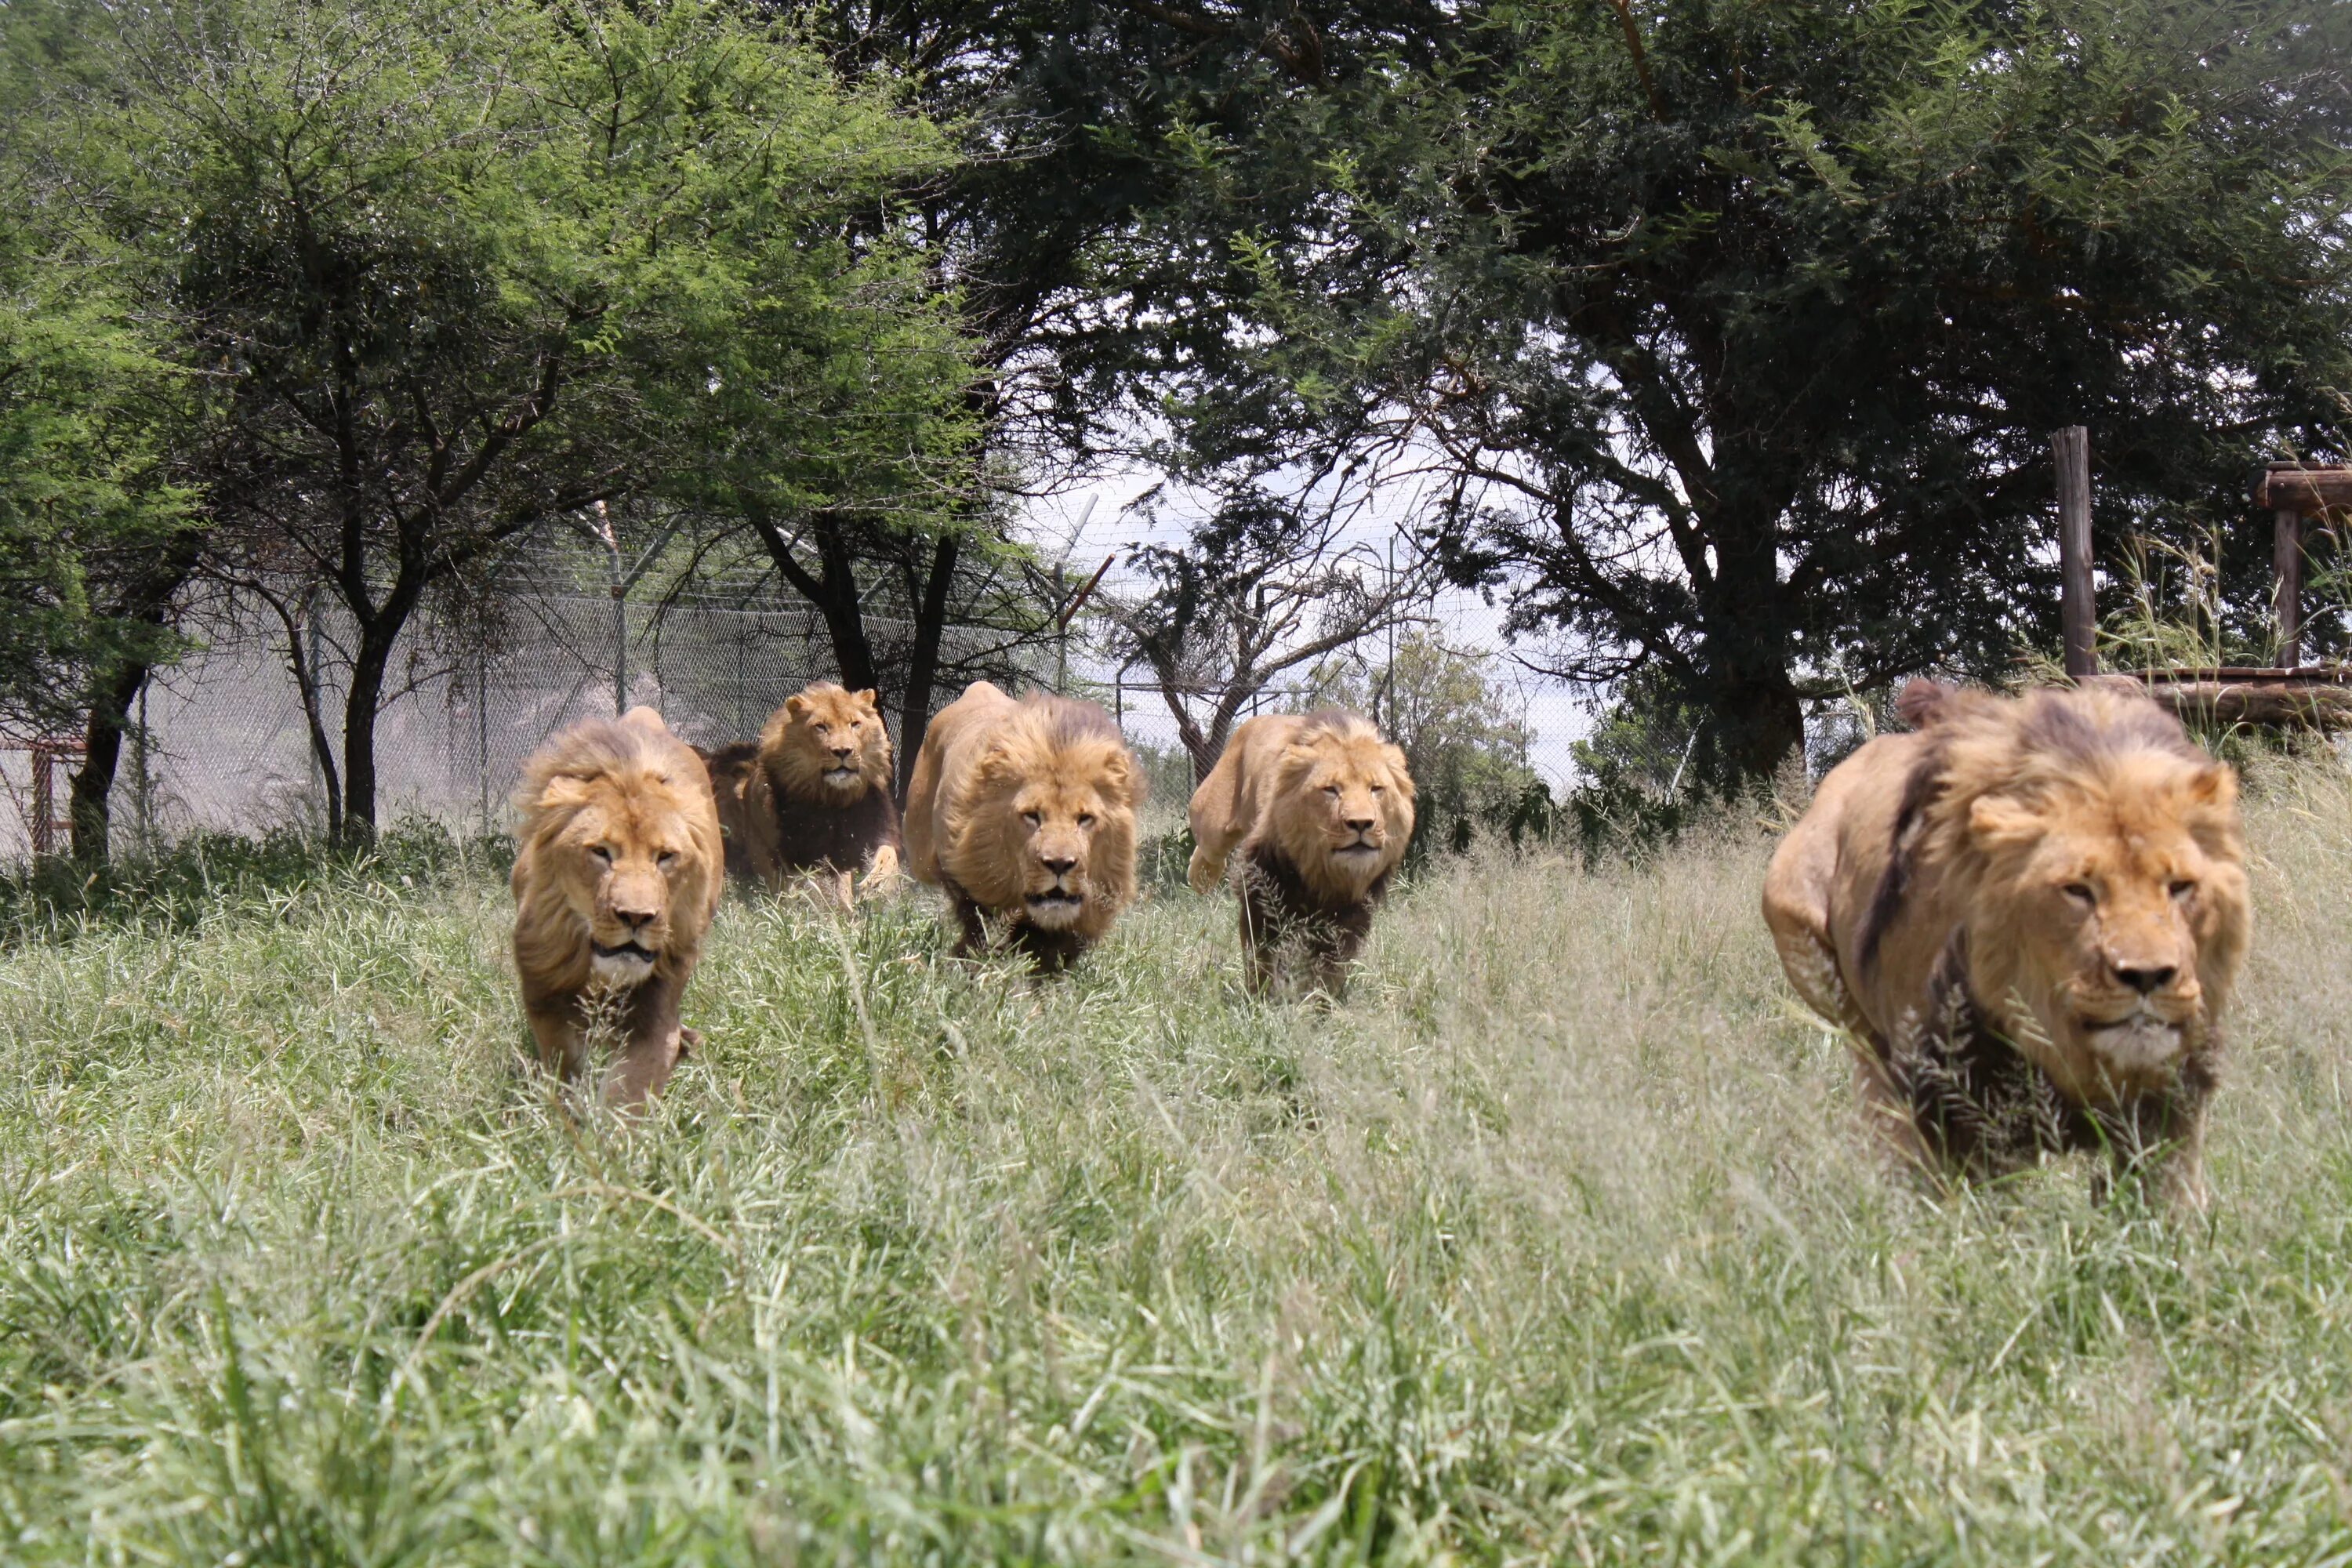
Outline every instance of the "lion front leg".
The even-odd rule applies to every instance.
[[[1272,911],[1265,908],[1254,886],[1246,884],[1243,887],[1238,918],[1244,985],[1250,995],[1263,997],[1272,989],[1277,973],[1276,951],[1278,935]]]
[[[663,1034],[632,1040],[606,1071],[601,1087],[605,1105],[623,1112],[637,1112],[667,1086],[684,1050],[681,1029],[674,1027]]]
[[[527,1021],[534,1037],[540,1068],[561,1082],[571,1082],[580,1078],[585,1069],[588,1049],[585,1033],[566,1013],[533,1010],[527,1013]]]
[[[988,948],[987,931],[980,905],[959,887],[950,887],[950,904],[959,927],[959,938],[952,956],[968,959],[984,954]]]
[[[901,875],[898,851],[895,846],[885,844],[877,848],[857,887],[856,897],[861,900],[868,900],[895,892]]]
[[[1345,999],[1354,964],[1364,945],[1364,935],[1350,926],[1317,921],[1307,933],[1307,947],[1313,985],[1336,1002]]]
[[[2201,1215],[2210,1210],[2210,1196],[2203,1164],[2207,1104],[2204,1094],[2189,1094],[2157,1097],[2134,1110],[2130,1137],[2113,1142],[2114,1178],[2122,1181],[2137,1172],[2150,1197],[2167,1212],[2182,1218]]]

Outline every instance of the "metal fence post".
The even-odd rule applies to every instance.
[[[2088,473],[2087,428],[2071,425],[2053,433],[2060,517],[2060,553],[2062,575],[2062,627],[2064,669],[2069,678],[2083,679],[2097,673],[2091,531],[2091,496]]]
[[[148,683],[142,683],[138,699],[138,718],[133,738],[134,801],[141,855],[149,857],[153,853],[151,763],[149,752],[148,708]]]
[[[489,784],[490,767],[488,742],[487,647],[478,641],[476,651],[476,683],[475,702],[477,715],[478,765],[481,819],[484,833],[490,831]]]

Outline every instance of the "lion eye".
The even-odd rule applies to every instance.
[[[2171,896],[2177,900],[2187,898],[2195,892],[2197,885],[2192,879],[2177,879],[2170,883],[2168,890]]]
[[[1383,794],[1386,790],[1384,785],[1375,784],[1369,786],[1371,794],[1377,795]]]
[[[677,852],[666,850],[656,856],[656,865],[658,868],[667,869],[676,864],[679,858]]]
[[[2069,882],[2063,887],[2062,891],[2068,897],[2086,906],[2095,904],[2095,894],[2090,886],[2082,882]]]
[[[1322,793],[1336,797],[1341,794],[1339,786],[1335,784],[1329,784],[1322,786]]]
[[[1021,814],[1022,819],[1032,828],[1041,826],[1041,817],[1040,813],[1034,811],[1025,811]]]
[[[1096,816],[1091,813],[1080,813],[1076,819],[1078,826],[1082,827],[1090,827],[1096,823]]]

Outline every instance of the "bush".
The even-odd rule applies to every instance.
[[[151,856],[120,860],[94,871],[61,858],[44,858],[0,877],[0,948],[63,939],[97,927],[192,928],[205,913],[226,907],[281,904],[326,885],[364,882],[415,889],[486,868],[501,872],[512,863],[513,845],[503,834],[460,841],[437,821],[412,817],[394,824],[366,849],[339,847],[307,828],[281,827],[257,837],[215,831],[196,833]]]

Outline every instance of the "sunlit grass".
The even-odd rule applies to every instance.
[[[910,899],[842,927],[796,903],[729,903],[688,1003],[709,1043],[646,1126],[572,1121],[511,1064],[522,1039],[502,951],[510,905],[492,867],[462,865],[411,885],[346,872],[229,889],[197,920],[18,943],[0,973],[0,1560],[262,1563],[994,1561],[2339,1562],[2352,1556],[2352,1147],[2343,1131],[2352,991],[2352,793],[2331,768],[2260,773],[2252,822],[2263,922],[2211,1142],[2216,1218],[2183,1230],[2121,1198],[2096,1208],[2076,1163],[1940,1202],[1890,1176],[1854,1124],[1842,1050],[1787,997],[1754,909],[1766,841],[1737,833],[1646,867],[1587,875],[1564,858],[1436,863],[1386,914],[1352,999],[1336,1009],[1255,1005],[1241,995],[1230,906],[1162,889],[1064,984],[947,962],[930,903]]]

